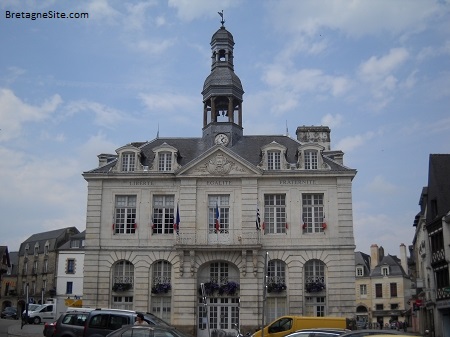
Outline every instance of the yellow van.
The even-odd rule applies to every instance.
[[[347,319],[343,317],[316,317],[294,316],[282,316],[277,319],[268,325],[264,327],[264,337],[283,337],[291,333],[302,329],[319,328],[330,328],[349,329],[349,323]],[[263,331],[259,330],[252,335],[252,337],[261,337]]]

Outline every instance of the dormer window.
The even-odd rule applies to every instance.
[[[314,170],[318,169],[318,151],[316,150],[308,150],[304,152],[304,159],[305,169],[310,170]]]
[[[281,168],[281,152],[279,151],[268,151],[267,154],[267,169],[270,170],[280,170]]]
[[[364,276],[364,272],[363,267],[356,267],[356,275],[357,277],[361,277]]]
[[[389,274],[389,268],[388,266],[384,266],[381,268],[381,272],[383,276],[388,276]]]
[[[29,244],[27,243],[25,247],[25,255],[28,255],[29,253]]]
[[[136,161],[135,158],[136,158],[135,153],[131,152],[126,152],[122,153],[122,159],[121,170],[124,172],[131,172],[135,171],[136,167],[135,166]]]
[[[161,171],[171,171],[172,169],[172,153],[168,152],[161,152],[157,154],[159,159],[158,162],[158,170]]]
[[[49,253],[49,242],[46,242],[44,248],[44,255],[48,255]]]
[[[34,256],[38,256],[39,252],[39,245],[37,242],[34,247]]]
[[[275,142],[273,142],[267,145],[266,145],[261,148],[262,152],[262,160],[260,165],[267,170],[271,171],[276,170],[280,170],[287,167],[287,164],[285,156],[286,154],[286,147]]]
[[[329,165],[324,162],[322,154],[324,147],[318,144],[314,143],[309,143],[299,147],[297,152],[298,156],[297,166],[302,169],[309,170],[330,169]]]
[[[164,172],[172,172],[178,168],[177,160],[178,150],[172,146],[164,142],[163,144],[153,149],[155,155],[151,171]]]

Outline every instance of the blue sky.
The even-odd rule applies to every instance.
[[[224,10],[225,27],[233,34],[235,42],[235,71],[244,86],[243,121],[245,135],[284,134],[287,126],[292,137],[298,125],[328,125],[331,129],[332,149],[345,151],[344,164],[359,171],[353,182],[354,225],[357,250],[368,253],[372,243],[384,246],[385,252],[398,256],[400,243],[411,244],[414,235],[413,220],[419,209],[418,203],[421,190],[427,183],[429,153],[450,153],[450,2],[425,0],[281,0],[267,1],[245,0],[78,0],[1,0],[0,5],[0,202],[1,226],[0,245],[7,245],[11,251],[18,250],[20,243],[34,233],[70,226],[84,230],[87,184],[80,174],[97,166],[97,154],[112,153],[125,143],[154,139],[159,126],[160,136],[200,137],[202,124],[202,86],[210,71],[210,38],[220,26],[218,11]],[[88,19],[43,19],[11,18],[11,13],[50,12],[90,14]]]

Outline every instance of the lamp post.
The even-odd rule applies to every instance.
[[[27,281],[26,286],[26,297],[25,310],[25,314],[22,318],[21,327],[22,330],[23,328],[23,326],[27,323],[28,319],[28,312],[29,294],[29,284]]]
[[[43,288],[42,287],[41,298],[41,304],[44,304],[44,293],[45,289]]]
[[[263,280],[263,294],[262,313],[262,320],[261,337],[264,337],[265,317],[267,290],[268,269],[269,255],[266,251],[264,263]]]

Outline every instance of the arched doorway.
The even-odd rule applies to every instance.
[[[198,301],[197,337],[209,337],[208,331],[212,337],[220,337],[235,336],[237,332],[232,328],[235,324],[239,325],[239,271],[236,266],[227,262],[216,261],[208,263],[199,268],[198,279],[198,288],[199,292]],[[204,305],[200,284],[204,283],[204,293],[206,301],[206,305]]]
[[[368,310],[366,306],[362,305],[358,305],[356,309],[356,323],[358,328],[361,329],[368,328],[369,326],[369,319]]]

